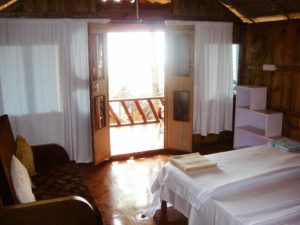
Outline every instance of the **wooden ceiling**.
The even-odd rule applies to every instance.
[[[223,5],[230,10],[244,22],[247,23],[254,23],[272,21],[282,20],[299,19],[300,17],[300,0],[219,0]]]
[[[300,19],[300,0],[139,0],[141,13],[144,18],[161,19],[205,20],[220,21],[226,21],[239,22],[240,20],[245,23],[253,23],[282,20]],[[102,18],[119,19],[133,19],[135,14],[134,0],[41,0],[0,0],[0,17],[64,17]]]
[[[110,19],[114,21],[135,21],[137,17],[137,11],[139,11],[139,18],[145,22],[149,21],[176,20],[218,21],[240,22],[240,19],[233,14],[220,3],[219,0],[140,0],[137,8],[134,0],[50,0],[0,0],[0,7],[3,6],[2,10],[0,10],[0,18],[94,18],[96,19],[101,18]]]

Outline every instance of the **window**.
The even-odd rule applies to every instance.
[[[36,44],[38,45],[23,44],[15,45],[11,44],[6,46],[1,46],[0,51],[5,52],[7,57],[2,54],[1,68],[0,73],[1,75],[0,80],[2,95],[2,103],[3,111],[8,114],[17,116],[35,113],[61,112],[63,108],[61,100],[61,88],[60,84],[61,80],[60,76],[59,55],[59,46],[52,44]],[[15,62],[19,65],[17,66],[11,62]]]

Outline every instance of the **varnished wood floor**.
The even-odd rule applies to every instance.
[[[145,158],[133,159],[122,161],[110,162],[100,166],[81,166],[81,171],[98,207],[102,214],[105,225],[185,225],[188,223],[186,218],[174,209],[168,208],[166,213],[157,212],[154,218],[141,218],[142,212],[150,206],[152,199],[150,188],[158,173],[166,162],[169,160],[170,155],[159,155]]]

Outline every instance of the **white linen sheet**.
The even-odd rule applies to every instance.
[[[227,152],[208,155],[206,157],[210,160],[217,163],[219,167],[185,173],[168,163],[160,173],[152,186],[153,198],[153,202],[152,206],[146,213],[147,216],[153,216],[155,212],[160,206],[160,200],[165,200],[173,205],[189,219],[189,225],[224,225],[259,224],[263,225],[296,224],[300,224],[300,153],[289,153],[265,145],[255,147]]]

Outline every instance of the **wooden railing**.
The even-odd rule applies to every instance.
[[[164,97],[150,97],[146,98],[122,99],[109,100],[109,116],[110,126],[120,126],[133,125],[153,123],[159,123],[159,114],[158,116],[159,107],[164,106]]]

